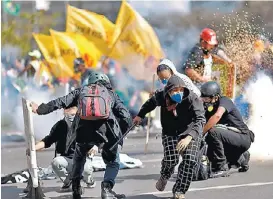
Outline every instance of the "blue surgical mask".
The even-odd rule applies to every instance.
[[[162,84],[166,85],[168,81],[167,79],[163,79],[162,81],[161,79]]]
[[[171,98],[174,102],[179,103],[181,103],[183,98],[183,92],[178,92],[180,93],[176,93],[171,96]]]

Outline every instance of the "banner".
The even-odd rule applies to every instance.
[[[123,1],[116,22],[115,30],[112,36],[111,46],[111,50],[108,56],[116,60],[125,65],[131,75],[138,79],[147,80],[152,80],[152,76],[156,71],[157,64],[159,63],[160,59],[164,58],[164,54],[161,48],[160,43],[153,29],[145,19],[140,16],[126,1]]]
[[[53,38],[53,42],[54,44],[56,57],[58,64],[62,69],[62,76],[65,77],[71,77],[75,76],[74,71],[74,59],[80,57],[81,57],[85,60],[85,64],[89,67],[96,67],[99,59],[100,59],[101,55],[101,53],[92,42],[88,41],[83,35],[74,33],[60,32],[52,30],[50,30],[50,32]]]
[[[108,50],[108,45],[111,39],[111,36],[114,30],[115,25],[104,16],[85,10],[76,8],[72,6],[68,5],[67,8],[66,30],[66,32],[80,33],[84,35],[88,40],[92,41],[103,54],[107,54]]]
[[[55,50],[52,36],[48,35],[40,34],[33,33],[33,36],[39,47],[45,59],[48,63],[50,68],[50,72],[56,77],[60,77],[62,73],[60,66],[57,63],[56,57],[55,54]]]
[[[217,81],[220,85],[222,90],[222,94],[234,100],[235,98],[236,92],[235,94],[236,80],[236,67],[232,64],[229,63],[225,61],[219,57],[215,55],[212,55],[213,57],[212,75],[212,79],[213,81]]]

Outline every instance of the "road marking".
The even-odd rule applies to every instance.
[[[149,160],[140,160],[144,163],[148,163],[155,162],[161,162],[163,160],[161,159],[153,159]]]
[[[197,188],[193,188],[189,189],[189,192],[198,191],[212,190],[217,189],[227,189],[232,188],[245,187],[262,186],[269,185],[273,185],[273,182],[260,182],[256,183],[242,184],[235,185],[231,185],[215,186],[209,187]],[[169,194],[173,192],[171,191],[165,191],[161,192],[153,192],[141,193],[133,196],[148,195],[158,195]]]

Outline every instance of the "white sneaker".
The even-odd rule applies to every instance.
[[[174,199],[185,199],[185,195],[181,193],[174,193]]]
[[[93,179],[93,181],[90,182],[92,183],[86,183],[88,189],[89,188],[95,188],[96,187],[96,183]]]

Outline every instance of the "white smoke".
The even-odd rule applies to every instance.
[[[191,6],[190,1],[186,0],[180,1],[171,0],[165,1],[136,1],[132,0],[134,1],[129,1],[129,2],[141,15],[145,17],[151,15],[151,16],[155,13],[159,13],[164,14],[172,12],[178,12],[176,13],[186,14],[190,13],[191,9]]]
[[[251,112],[249,120],[249,127],[255,134],[255,142],[251,145],[250,151],[252,158],[260,160],[264,160],[273,159],[273,146],[272,142],[273,138],[272,127],[273,118],[272,120],[273,112],[273,83],[271,79],[263,73],[259,73],[257,77],[256,81],[251,82],[246,89],[245,95],[246,99],[250,104],[251,108]]]
[[[50,133],[50,131],[53,125],[63,117],[63,110],[59,110],[54,112],[47,115],[39,115],[33,114],[34,131],[35,135],[36,141],[40,140]],[[42,103],[46,103],[53,99],[62,95],[64,95],[64,91],[61,95],[60,91],[56,94],[52,95],[49,91],[41,91],[32,89],[28,89],[24,95],[24,99],[25,98],[38,104],[38,105]],[[24,133],[24,123],[23,116],[22,103],[20,102],[16,108],[15,111],[14,118],[15,124],[18,130],[19,130]]]

